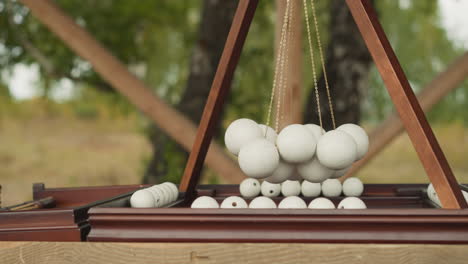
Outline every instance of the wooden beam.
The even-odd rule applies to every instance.
[[[461,85],[468,76],[468,51],[466,53],[453,62],[446,70],[438,75],[435,79],[425,86],[418,96],[418,99],[424,112],[428,112],[432,107],[442,99],[450,92]],[[347,174],[340,179],[342,180],[351,177],[368,164],[388,145],[399,135],[405,131],[400,119],[396,113],[392,113],[385,121],[370,133],[370,145],[369,150],[365,157],[353,165],[353,166]]]
[[[369,0],[345,0],[366,44],[396,108],[424,168],[440,198],[442,205],[446,208],[458,209],[467,207],[467,204],[462,194],[457,182],[442,150],[426,118],[390,44],[379,22],[376,14]]]
[[[92,64],[95,71],[105,80],[152,120],[166,133],[187,150],[190,151],[195,141],[196,127],[193,123],[159,98],[144,83],[131,73],[130,73],[125,65],[116,58],[86,31],[78,25],[51,0],[21,0],[21,2],[29,8],[34,16],[43,23],[77,54]],[[220,175],[226,182],[233,183],[238,183],[245,177],[236,163],[224,152],[222,147],[213,143],[208,152],[206,161],[207,165]]]
[[[59,263],[74,264],[113,263],[117,264],[164,263],[175,263],[179,264],[188,263],[255,263],[259,264],[282,263],[308,264],[319,263],[336,264],[340,263],[355,264],[367,263],[394,264],[400,263],[409,264],[424,263],[428,264],[441,263],[461,264],[466,262],[468,246],[464,245],[432,245],[410,244],[287,244],[263,243],[130,243],[44,242],[0,242],[0,259],[2,263]]]
[[[215,75],[210,92],[201,120],[197,134],[197,137],[189,157],[179,189],[183,192],[186,192],[186,200],[191,199],[195,194],[201,171],[205,158],[207,150],[212,140],[215,129],[219,122],[220,114],[222,111],[225,99],[231,87],[232,79],[252,20],[259,0],[240,0],[234,17],[230,31],[225,44],[224,50]]]

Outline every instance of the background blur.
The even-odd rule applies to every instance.
[[[87,62],[78,57],[15,0],[0,0],[0,183],[2,187],[2,206],[31,198],[32,183],[43,182],[49,187],[58,187],[140,183],[166,180],[177,181],[183,173],[186,156],[176,144],[168,140],[151,122],[99,77]],[[57,4],[123,62],[159,96],[198,123],[237,1],[192,0],[188,1],[146,0],[135,1],[115,0],[55,0]],[[377,0],[376,5],[380,20],[413,87],[417,93],[458,57],[465,53],[468,47],[468,2],[452,0],[427,1]],[[338,121],[361,122],[369,132],[394,110],[378,73],[367,55],[334,58],[333,47],[360,51],[364,45],[346,34],[355,34],[349,22],[349,14],[341,12],[343,0],[325,0],[317,2],[317,12],[328,65],[335,88]],[[261,1],[244,48],[218,138],[221,145],[224,128],[234,119],[246,117],[262,122],[266,115],[274,69],[275,1]],[[428,114],[429,120],[458,180],[468,183],[468,82],[465,81],[434,107]],[[392,183],[429,182],[406,135],[402,135],[358,174],[367,183]],[[304,120],[311,121],[314,107],[310,101],[312,82],[304,33],[304,59],[303,76]],[[204,173],[204,182],[218,183],[223,181],[208,168]],[[345,87],[339,85],[349,71],[360,81]],[[351,66],[362,65],[361,72],[339,66],[347,60]],[[351,97],[345,93],[357,94]]]

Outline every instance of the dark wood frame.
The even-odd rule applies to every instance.
[[[374,9],[368,0],[345,0],[362,35],[410,138],[421,161],[445,208],[459,209],[468,207],[464,199],[456,180],[441,148],[426,118],[390,44],[378,20]],[[240,0],[212,86],[203,114],[195,142],[189,157],[180,186],[180,191],[185,193],[187,201],[193,199],[207,151],[219,120],[219,114],[222,110],[223,104],[231,86],[231,81],[247,34],[259,0]]]

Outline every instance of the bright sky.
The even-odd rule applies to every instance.
[[[439,0],[440,13],[442,26],[446,28],[450,38],[459,46],[468,49],[468,0]],[[31,98],[37,96],[38,90],[35,88],[38,81],[38,69],[37,65],[29,66],[21,65],[17,65],[14,70],[12,75],[5,78],[9,83],[10,90],[13,96],[18,100]],[[52,97],[57,100],[66,100],[72,97],[74,89],[71,81],[65,80],[53,87],[52,92]]]

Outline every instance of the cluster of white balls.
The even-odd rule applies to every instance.
[[[225,132],[225,145],[232,154],[237,155],[240,168],[248,177],[265,180],[271,183],[281,183],[287,180],[302,179],[315,183],[320,183],[328,179],[334,179],[343,176],[352,164],[363,157],[367,152],[369,145],[369,140],[367,134],[360,126],[353,124],[345,124],[332,131],[325,132],[320,126],[313,124],[294,124],[284,127],[278,135],[273,128],[259,124],[252,120],[243,118],[231,123]]]
[[[161,184],[156,185],[143,189],[141,189],[133,193],[130,200],[131,207],[136,208],[153,208],[164,207],[177,200],[179,194],[177,186],[173,183],[169,182],[166,182]]]

